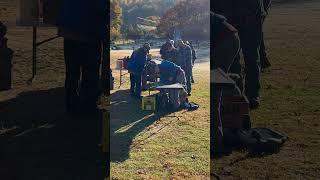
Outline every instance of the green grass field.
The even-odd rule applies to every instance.
[[[223,157],[214,161],[214,171],[219,175],[221,179],[320,179],[320,154],[319,156],[320,142],[319,120],[320,114],[320,53],[319,49],[320,45],[320,37],[319,33],[320,25],[320,3],[316,1],[297,1],[289,3],[274,4],[265,25],[266,40],[268,52],[272,67],[262,75],[262,88],[261,107],[257,110],[251,113],[252,122],[254,127],[268,127],[287,135],[289,139],[282,148],[279,153],[263,157],[245,158],[247,153],[243,151],[237,151],[228,156]]]
[[[169,114],[166,116],[180,116],[179,120],[174,117],[164,117],[160,118],[154,113],[140,111],[140,103],[136,100],[131,99],[128,92],[128,80],[121,88],[114,91],[111,96],[111,161],[111,171],[112,179],[209,179],[209,108],[209,99],[210,95],[209,88],[209,63],[202,63],[196,65],[194,74],[196,82],[193,87],[193,93],[190,100],[197,103],[201,106],[197,111],[191,112],[182,111],[174,114]],[[118,77],[117,71],[114,71],[114,77]],[[116,79],[116,85],[118,85],[118,79]]]

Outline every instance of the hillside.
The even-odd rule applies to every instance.
[[[141,17],[143,18],[151,16],[161,16],[171,7],[178,1],[176,0],[120,0],[120,4],[123,9],[123,20],[125,28],[127,25],[136,23],[137,17]]]

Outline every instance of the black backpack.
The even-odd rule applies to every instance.
[[[258,154],[265,153],[273,153],[278,152],[280,148],[288,138],[285,136],[277,132],[267,128],[251,128],[253,129],[244,130],[240,130],[236,133],[239,138],[239,142],[246,147],[247,147],[250,152]]]

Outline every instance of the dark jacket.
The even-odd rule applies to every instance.
[[[147,60],[147,52],[142,48],[140,48],[133,52],[128,63],[128,69],[130,73],[137,74],[142,74],[143,70],[144,70],[145,64]]]
[[[179,48],[178,51],[177,65],[178,65],[184,70],[186,74],[191,72],[192,70],[192,51],[190,47],[191,46],[185,45],[185,47],[183,48]]]
[[[196,52],[193,46],[191,45],[193,44],[189,44],[190,47],[192,51],[192,63],[193,65],[196,59],[197,59]]]
[[[161,46],[160,51],[160,55],[162,55],[163,56],[167,50],[169,44],[168,43],[167,41],[166,43]]]
[[[57,19],[57,26],[65,32],[70,33],[74,33],[78,36],[98,41],[103,39],[107,37],[107,1],[103,0],[62,0],[60,6]]]
[[[167,60],[172,62],[175,63],[176,63],[178,55],[178,50],[175,48],[170,51],[164,51],[161,57],[163,60]]]

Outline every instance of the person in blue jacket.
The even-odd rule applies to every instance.
[[[142,47],[138,49],[133,52],[128,63],[128,70],[130,74],[130,85],[131,83],[130,90],[131,96],[136,98],[140,98],[141,96],[142,76],[142,74],[144,70],[147,59],[147,55],[148,55],[150,49],[150,45],[149,43],[145,43]]]
[[[156,73],[160,73],[160,83],[167,85],[180,83],[184,88],[182,89],[172,89],[167,91],[169,95],[169,101],[172,105],[174,110],[178,110],[180,108],[184,107],[185,103],[189,102],[188,101],[188,95],[186,89],[186,78],[184,70],[179,66],[172,62],[167,60],[163,60],[160,65],[155,65],[155,71]]]
[[[66,73],[65,85],[66,95],[66,110],[71,113],[78,112],[81,108],[81,112],[95,112],[97,108],[96,104],[98,96],[98,89],[99,69],[101,57],[101,45],[103,40],[106,40],[107,34],[107,14],[108,16],[107,1],[103,0],[94,0],[90,1],[86,0],[64,0],[61,1],[57,18],[58,34],[64,38],[64,54]]]

